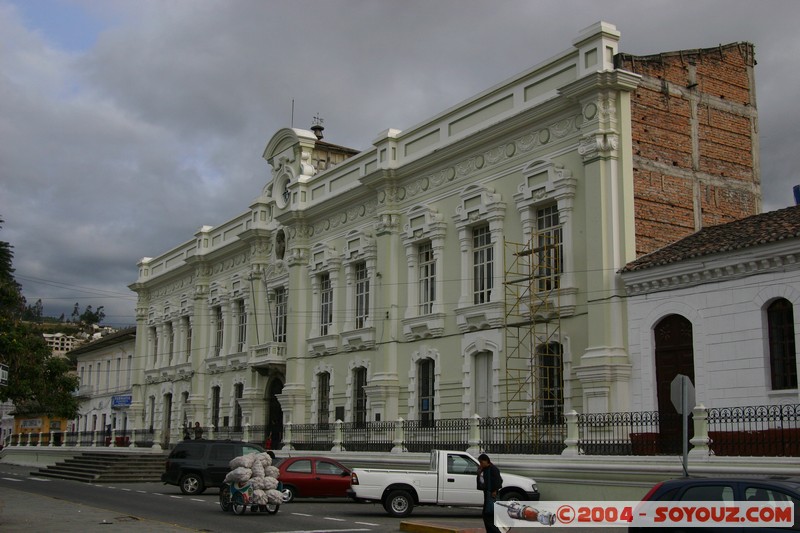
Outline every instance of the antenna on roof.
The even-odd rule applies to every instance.
[[[291,110],[291,116],[290,127],[293,128],[294,109],[294,99],[292,99]]]

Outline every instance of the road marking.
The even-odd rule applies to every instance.
[[[313,515],[309,514],[293,512],[292,514],[298,516],[310,517]]]
[[[131,489],[127,488],[123,488],[119,490],[123,491],[127,491],[130,492],[133,490]]]
[[[30,480],[37,481],[48,482],[52,480],[50,479],[42,478],[32,477],[27,478]]]
[[[8,478],[4,477],[2,479],[10,481],[22,481],[21,479],[15,478]]]
[[[201,502],[205,502],[207,500],[195,498],[190,499],[193,501]],[[215,502],[210,502],[213,503],[217,503]]]
[[[138,490],[135,492],[143,494],[147,494],[147,491],[142,490]]]
[[[182,497],[180,496],[172,495],[169,497],[177,499],[182,499]]]
[[[322,518],[326,520],[337,521],[345,521],[345,519],[330,517],[324,517]]]
[[[374,526],[380,526],[380,524],[374,523],[362,522],[358,522],[358,521],[354,523],[361,525]]]

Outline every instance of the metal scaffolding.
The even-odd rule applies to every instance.
[[[533,234],[530,241],[525,243],[505,242],[505,363],[505,399],[506,417],[533,415],[542,427],[559,423],[563,409],[563,374],[560,323],[560,283],[561,265],[560,256],[561,244],[552,233]],[[537,443],[541,436],[532,435]]]

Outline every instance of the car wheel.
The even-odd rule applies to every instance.
[[[296,497],[298,491],[292,486],[284,485],[283,491],[282,491],[284,503],[288,503],[293,501]]]
[[[410,515],[413,509],[414,503],[413,498],[409,492],[405,490],[393,490],[388,495],[384,501],[384,508],[391,516],[398,517],[404,517]]]
[[[198,495],[205,491],[205,487],[202,478],[198,473],[187,473],[182,476],[179,482],[180,488],[183,494],[190,495]]]
[[[515,490],[510,490],[500,495],[502,500],[503,501],[526,501],[525,495],[519,491]]]

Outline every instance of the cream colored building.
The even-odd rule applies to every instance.
[[[85,341],[63,333],[48,334],[46,333],[42,334],[48,346],[51,350],[53,355],[59,356],[63,356],[68,352],[83,343]]]
[[[279,434],[283,423],[392,420],[430,420],[529,413],[553,418],[573,408],[586,412],[626,411],[631,408],[631,370],[623,289],[616,272],[635,257],[634,164],[630,100],[642,77],[614,66],[620,34],[611,24],[598,23],[581,32],[566,51],[407,130],[386,129],[368,149],[358,152],[323,141],[320,130],[280,129],[269,140],[263,155],[273,175],[249,209],[217,227],[204,226],[190,240],[139,264],[139,278],[130,288],[138,293],[135,375],[129,419],[178,439],[183,416],[213,427],[265,426],[265,431]]]
[[[116,434],[124,434],[135,427],[141,429],[142,425],[129,420],[129,408],[131,404],[134,373],[133,359],[136,339],[136,329],[128,328],[110,334],[74,349],[69,353],[76,358],[76,370],[79,381],[78,397],[80,401],[78,418],[70,423],[68,430],[72,432],[96,433],[110,437],[112,429]]]

